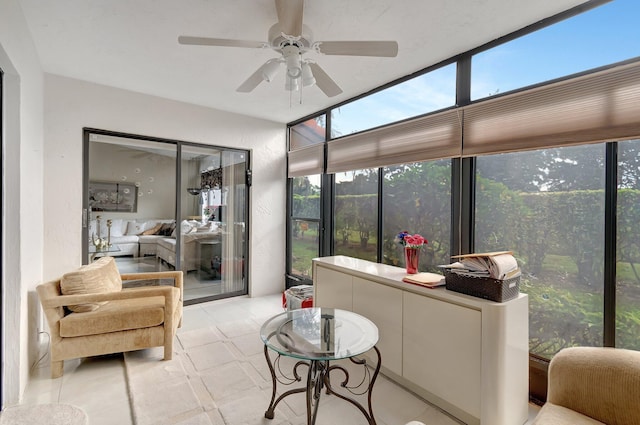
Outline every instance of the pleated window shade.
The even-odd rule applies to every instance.
[[[348,136],[327,142],[327,173],[332,173],[454,157],[465,157],[636,138],[640,137],[640,61],[480,102],[475,104]],[[322,173],[324,160],[323,143],[289,152],[289,176],[294,177]],[[307,144],[312,140],[307,133],[296,142],[297,147]],[[305,134],[313,126],[306,122]]]
[[[464,115],[462,155],[466,157],[488,154],[597,142],[628,139],[640,136],[640,61],[587,75],[464,107]]]
[[[344,137],[327,143],[327,173],[332,173],[371,168],[429,160],[461,156],[461,119],[455,109],[440,113],[427,116],[381,128]]]
[[[324,143],[323,143],[288,152],[288,177],[290,178],[310,175],[321,174],[324,172]]]

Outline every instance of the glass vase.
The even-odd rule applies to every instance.
[[[405,247],[405,260],[406,270],[407,274],[418,274],[419,254],[419,249],[415,248]]]

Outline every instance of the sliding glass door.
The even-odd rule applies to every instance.
[[[187,304],[248,293],[247,270],[248,165],[248,152],[220,147],[93,130],[85,130],[85,194],[83,240],[86,263],[103,256],[113,256],[121,273],[170,270],[178,269],[184,272],[184,299]]]
[[[182,269],[197,282],[197,286],[188,289],[189,297],[206,297],[224,295],[247,294],[246,275],[246,222],[248,201],[247,196],[247,153],[225,149],[214,150],[209,147],[193,146],[183,146],[181,160],[181,186],[179,193],[182,199],[180,229],[182,237],[180,241]]]

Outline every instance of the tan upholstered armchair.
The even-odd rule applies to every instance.
[[[590,347],[574,347],[561,350],[551,361],[549,369],[548,392],[547,401],[538,414],[532,425],[558,425],[562,424],[579,425],[594,425],[598,424],[617,425],[640,425],[640,352],[622,349]]]
[[[63,376],[63,360],[130,351],[164,345],[164,360],[172,358],[173,341],[177,327],[181,327],[183,300],[183,276],[181,271],[138,273],[120,275],[113,257],[104,257],[92,263],[66,274],[61,279],[42,284],[37,287],[37,292],[50,328],[51,352],[51,378]],[[136,287],[122,289],[122,281],[138,281]]]

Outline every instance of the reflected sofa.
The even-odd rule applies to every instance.
[[[203,231],[190,233],[183,235],[182,262],[182,270],[187,271],[198,270],[200,267],[200,257],[198,248],[198,244],[202,241],[209,240],[220,240],[221,236],[220,231]],[[158,259],[163,261],[175,268],[176,262],[176,237],[161,238],[156,241],[156,255]]]
[[[184,243],[182,251],[182,271],[198,270],[200,263],[198,252],[198,241],[205,240],[220,240],[220,222],[209,222],[204,224],[193,220],[183,220],[176,230],[175,221],[170,219],[138,219],[132,220],[112,219],[110,243],[118,246],[119,251],[109,253],[110,256],[131,256],[135,257],[154,256],[175,268],[176,262],[176,231],[179,230],[182,234]],[[89,230],[89,236],[97,235],[97,220],[91,220]],[[100,235],[106,237],[107,233],[106,218],[102,217]]]
[[[598,424],[617,425],[640,425],[640,352],[625,349],[594,347],[574,347],[561,350],[551,361],[549,367],[547,400],[531,425],[594,425]]]
[[[141,252],[141,247],[152,245],[155,246],[156,241],[161,238],[170,236],[175,228],[175,221],[171,219],[111,219],[112,223],[110,233],[110,243],[118,246],[119,251],[110,253],[110,256],[131,256],[136,257],[145,255],[144,251]],[[98,224],[96,218],[90,221],[88,232],[90,243],[94,237],[107,238],[108,233],[107,222],[108,217],[103,216],[98,229]]]

